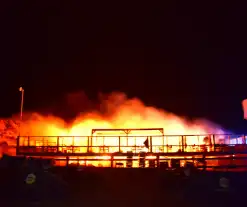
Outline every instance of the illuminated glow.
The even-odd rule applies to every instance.
[[[164,135],[174,135],[165,137],[160,132],[136,131],[131,132],[128,136],[133,137],[128,139],[124,135],[117,132],[112,132],[112,134],[94,134],[92,141],[94,146],[98,147],[92,149],[93,152],[102,152],[99,146],[104,146],[103,152],[108,147],[108,153],[118,152],[119,136],[121,136],[121,147],[123,152],[132,151],[131,146],[136,146],[136,150],[139,152],[147,151],[143,143],[147,138],[147,136],[153,136],[153,146],[175,145],[171,149],[159,147],[153,148],[154,152],[158,152],[166,150],[175,151],[179,149],[181,135],[187,135],[186,145],[201,145],[205,144],[204,136],[200,136],[210,133],[220,134],[225,132],[220,127],[205,120],[197,120],[190,122],[185,119],[157,108],[146,106],[137,98],[129,99],[122,93],[112,93],[107,99],[103,101],[103,105],[108,113],[104,115],[95,112],[91,112],[78,116],[73,122],[68,124],[63,120],[57,117],[51,116],[43,116],[36,113],[23,117],[23,121],[21,125],[20,133],[22,137],[27,136],[40,136],[40,139],[36,139],[30,140],[29,145],[36,146],[57,146],[57,140],[56,136],[68,136],[60,139],[60,151],[65,149],[69,151],[73,145],[75,150],[77,145],[86,147],[78,147],[79,152],[87,152],[88,141],[87,136],[91,136],[92,129],[99,128],[104,129],[127,128],[164,128]],[[27,139],[23,139],[21,145],[27,145]],[[191,147],[190,151],[195,151],[199,148]],[[104,160],[99,163],[110,162]],[[103,139],[102,136],[111,136]],[[85,136],[83,139],[77,136]],[[53,137],[43,137],[45,136],[55,136]],[[190,135],[197,135],[195,136],[188,136]],[[85,163],[85,161],[80,162]]]
[[[68,124],[66,122],[59,118],[51,116],[44,116],[34,113],[25,120],[23,122],[21,131],[23,136],[31,135],[32,136],[91,136],[91,130],[97,128],[149,128],[164,128],[164,134],[169,135],[195,135],[211,133],[222,134],[223,132],[220,127],[207,121],[197,120],[193,122],[189,122],[175,115],[153,107],[147,107],[139,100],[135,98],[133,99],[127,99],[124,94],[112,94],[104,103],[109,112],[108,116],[104,116],[97,113],[91,112],[77,117],[72,123]],[[143,134],[134,134],[137,135],[146,135],[145,132],[137,132]]]
[[[244,119],[247,119],[247,99],[246,99],[242,101],[242,105],[244,114]]]

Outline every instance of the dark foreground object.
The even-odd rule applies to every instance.
[[[32,206],[35,204],[52,203],[57,204],[62,203],[66,203],[70,195],[69,192],[69,188],[66,182],[58,175],[52,173],[45,169],[41,162],[37,160],[27,159],[20,157],[3,156],[0,162],[0,196],[1,206]]]
[[[72,187],[73,191],[73,206],[77,206],[77,204],[82,203],[86,206],[170,206],[229,206],[234,206],[240,203],[244,203],[247,190],[247,173],[215,172],[203,172],[193,171],[189,177],[184,175],[183,171],[179,172],[159,170],[160,169],[129,169],[95,168],[90,169],[85,169],[83,172],[71,171],[66,179]],[[222,183],[222,187],[220,184],[220,178]],[[228,188],[227,185],[227,179],[228,181]]]
[[[130,207],[147,206],[166,206],[170,207],[174,206],[206,206],[236,206],[245,203],[245,196],[247,192],[247,172],[211,172],[192,170],[187,177],[182,169],[175,171],[168,171],[160,169],[146,169],[106,168],[85,168],[78,171],[77,167],[71,168],[53,168],[48,171],[36,163],[10,157],[6,157],[0,161],[1,170],[0,172],[1,190],[0,197],[2,206],[42,206],[46,207],[51,206],[77,207],[81,206],[88,207],[108,206],[117,207],[126,206]],[[29,174],[34,174],[36,178],[34,183],[26,184],[26,179]]]

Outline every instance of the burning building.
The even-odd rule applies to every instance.
[[[64,165],[75,164],[89,166],[87,165],[110,167],[157,167],[161,165],[166,165],[170,166],[174,164],[174,159],[179,160],[181,166],[188,161],[200,160],[203,154],[207,153],[208,158],[212,158],[211,165],[216,166],[215,158],[216,154],[224,151],[229,154],[230,147],[225,145],[234,143],[242,145],[247,143],[245,137],[227,135],[220,127],[205,121],[196,121],[192,123],[175,115],[153,107],[147,107],[139,99],[127,99],[124,94],[112,94],[103,102],[104,114],[92,112],[81,115],[68,125],[64,120],[51,116],[42,116],[38,114],[32,114],[26,117],[21,124],[18,136],[16,149],[17,155],[21,155],[39,157],[54,158],[57,165]]]

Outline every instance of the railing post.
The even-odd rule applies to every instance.
[[[57,154],[59,151],[59,135],[57,138]]]
[[[93,152],[94,148],[93,150],[93,136],[91,136],[90,139],[90,152]],[[95,135],[94,137],[96,137]]]
[[[41,149],[43,154],[45,150],[44,151],[45,147],[45,144],[44,137],[42,137],[42,146]]]
[[[66,167],[70,166],[69,165],[69,156],[66,156]]]
[[[164,136],[164,140],[166,137],[166,152],[167,154],[169,149],[167,148],[169,147],[168,142],[168,137],[166,136]]]
[[[216,143],[215,142],[215,135],[213,133],[212,137],[213,141],[212,139],[213,145],[213,151],[217,150],[215,148]]]
[[[165,150],[165,143],[164,138],[165,140],[164,135],[162,135],[162,144],[163,150],[162,151],[164,154]]]
[[[74,139],[74,135],[72,138],[72,153],[74,153],[74,146],[75,148],[74,144],[75,146]]]
[[[121,152],[121,137],[119,135],[119,147],[118,145],[119,149],[119,152]]]
[[[184,152],[184,136],[182,136],[182,152]]]
[[[159,160],[159,155],[157,155],[156,160],[156,167],[159,168],[160,166],[160,161],[159,163],[160,158]]]
[[[89,154],[90,148],[90,137],[88,135],[87,140],[87,151]]]
[[[152,136],[150,136],[150,152],[152,153],[153,152],[152,147]]]
[[[111,157],[111,169],[113,166],[114,156],[112,154]]]
[[[17,138],[16,154],[18,155],[19,153],[19,147],[20,139],[19,141],[20,137],[19,135]]]

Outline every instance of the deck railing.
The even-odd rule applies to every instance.
[[[21,136],[17,138],[17,154],[30,153],[70,154],[95,153],[103,154],[112,153],[126,153],[130,151],[134,153],[146,152],[149,153],[177,153],[188,152],[192,153],[201,152],[229,152],[236,151],[243,152],[247,151],[246,139],[245,135],[208,134],[210,135],[176,135],[142,136]]]

